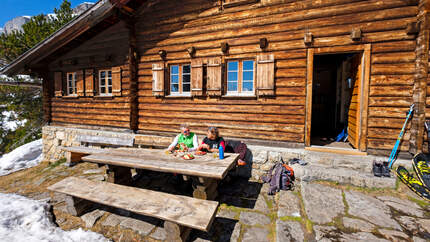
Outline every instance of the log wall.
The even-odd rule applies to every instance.
[[[49,64],[51,76],[53,80],[53,73],[60,70],[64,73],[77,71],[85,69],[96,69],[95,79],[97,84],[98,74],[98,70],[105,69],[109,69],[115,66],[121,66],[122,70],[122,95],[113,97],[69,97],[65,96],[61,97],[53,97],[51,104],[51,121],[55,124],[102,126],[128,129],[130,126],[130,100],[129,96],[130,88],[130,78],[129,67],[127,58],[129,45],[129,32],[124,23],[119,22],[97,35],[93,38],[82,43],[80,46],[65,54],[55,61]],[[95,85],[93,89],[98,90],[98,85]]]
[[[200,134],[210,124],[221,128],[222,135],[226,136],[304,143],[306,82],[306,52],[307,48],[303,42],[304,32],[311,32],[313,36],[312,48],[372,43],[370,88],[369,93],[368,148],[388,150],[392,148],[399,133],[412,98],[415,68],[415,60],[416,36],[406,34],[406,24],[416,21],[418,12],[418,1],[392,0],[328,0],[324,1],[310,0],[299,1],[289,0],[263,0],[259,2],[227,8],[220,10],[218,5],[219,1],[200,1],[196,0],[178,1],[162,0],[151,8],[142,11],[136,25],[137,43],[140,56],[138,75],[139,127],[142,132],[177,132],[179,123],[187,122]],[[276,62],[276,96],[272,98],[244,99],[210,98],[155,98],[152,94],[152,64],[161,60],[158,51],[162,49],[167,51],[167,63],[186,63],[192,61],[185,49],[193,45],[197,50],[195,56],[204,58],[218,56],[225,58],[254,58],[262,52],[258,44],[260,38],[266,38],[270,41],[266,52],[274,53]],[[354,42],[350,37],[351,29],[360,27],[363,34],[362,41]],[[228,55],[223,55],[219,46],[223,42],[228,42],[230,49]],[[405,151],[409,148],[409,131],[405,136],[401,149]]]

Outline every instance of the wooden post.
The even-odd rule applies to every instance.
[[[429,0],[421,0],[419,4],[418,22],[420,27],[419,32],[417,37],[415,53],[416,54],[415,69],[416,70],[413,91],[413,102],[415,105],[415,110],[411,125],[411,134],[409,151],[414,154],[423,151],[425,113],[426,105],[426,95],[428,70],[429,46],[429,8]]]
[[[169,221],[165,221],[164,224],[164,228],[166,232],[167,236],[167,241],[175,241],[173,242],[180,241],[186,241],[191,231],[191,229],[177,224]]]
[[[137,51],[137,43],[134,18],[132,18],[127,20],[127,27],[129,31],[129,43],[128,58],[128,62],[130,74],[130,129],[136,132],[138,129],[138,99],[137,95],[138,89],[138,80],[137,76],[138,68],[138,61],[139,55]]]
[[[75,165],[80,162],[83,156],[87,155],[89,154],[79,153],[78,153],[67,151],[65,156],[66,160],[66,162],[67,166],[71,167]]]
[[[126,167],[116,166],[112,165],[108,165],[107,174],[107,181],[113,183],[123,185],[130,185],[132,182],[132,178],[131,169]]]
[[[194,191],[193,192],[193,197],[206,200],[214,200],[218,195],[217,189],[218,187],[218,180],[205,178],[198,178],[194,177],[192,178]]]
[[[313,75],[313,71],[314,53],[314,49],[308,49],[307,52],[307,65],[306,96],[306,110],[305,137],[305,146],[310,146],[311,144],[311,131],[312,109],[312,97]]]
[[[54,80],[51,80],[50,76],[48,71],[43,71],[39,73],[43,80],[42,81],[42,99],[43,107],[44,119],[45,123],[50,123],[51,121],[51,99],[52,95],[51,94],[53,91]]]

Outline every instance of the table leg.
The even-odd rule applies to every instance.
[[[186,241],[191,231],[191,229],[177,224],[172,222],[166,221],[164,223],[164,228],[166,231],[167,237],[167,241],[181,242]]]
[[[193,189],[194,189],[193,193],[193,197],[206,200],[214,200],[218,195],[217,189],[218,187],[218,180],[214,179],[206,178],[193,178]]]
[[[130,185],[132,182],[132,177],[131,170],[130,168],[117,166],[112,165],[108,165],[107,174],[107,181],[112,183],[124,185]]]

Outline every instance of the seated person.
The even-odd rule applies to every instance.
[[[241,141],[232,140],[228,140],[227,142],[226,140],[226,149],[225,151],[229,153],[237,153],[239,154],[239,158],[237,162],[238,166],[242,166],[246,165],[245,158],[247,150],[247,147],[245,143]]]
[[[221,145],[225,151],[225,142],[223,138],[219,136],[219,132],[217,128],[215,127],[209,127],[207,133],[207,137],[204,138],[202,143],[198,148],[199,151],[215,152],[219,152],[219,148]]]
[[[197,150],[198,146],[198,139],[196,134],[192,132],[190,132],[189,126],[185,124],[180,125],[181,133],[182,134],[177,135],[171,144],[169,145],[168,149],[171,153],[175,148],[179,143],[179,149],[182,151],[193,151]]]

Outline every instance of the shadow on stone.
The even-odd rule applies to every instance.
[[[224,182],[220,185],[218,189],[219,195],[218,199],[220,203],[224,203],[228,205],[233,206],[253,209],[260,193],[262,187],[261,183],[249,181],[248,179],[240,177],[234,177],[228,182]]]
[[[230,219],[226,218],[216,217],[211,227],[211,230],[207,233],[201,231],[195,230],[192,231],[188,240],[189,241],[217,241],[221,242],[226,241],[234,241],[238,239],[240,232],[240,227],[237,220]]]

